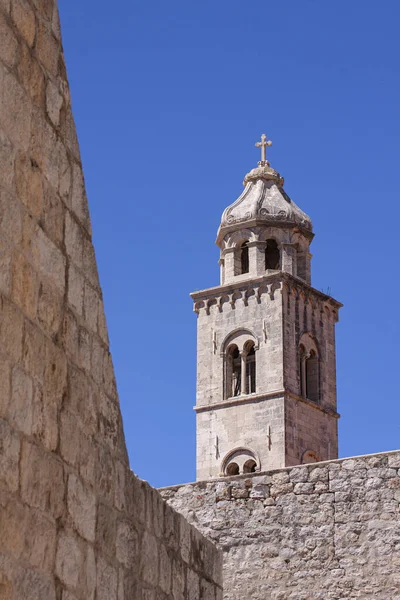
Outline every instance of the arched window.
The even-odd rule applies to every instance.
[[[312,349],[306,361],[306,386],[307,398],[315,402],[319,402],[319,367],[318,358],[315,351]]]
[[[226,389],[226,398],[235,397],[241,395],[241,383],[242,375],[241,362],[241,358],[238,347],[235,344],[228,349],[227,358],[227,366]]]
[[[253,451],[248,448],[243,447],[239,447],[229,452],[224,458],[221,465],[221,473],[226,476],[250,473],[260,471],[260,460]]]
[[[300,345],[299,350],[299,358],[300,380],[300,392],[301,396],[305,398],[306,396],[306,372],[305,368],[306,356],[307,356],[305,348],[303,345]]]
[[[252,473],[256,471],[256,463],[254,460],[250,459],[251,460],[246,461],[243,466],[243,473]]]
[[[255,348],[254,343],[250,343],[247,347],[246,360],[246,385],[245,394],[251,394],[256,392],[256,361]]]
[[[232,462],[227,466],[226,470],[226,474],[229,476],[238,475],[239,473],[239,467],[237,463],[233,462]]]
[[[319,359],[315,345],[312,339],[308,334],[301,339],[304,339],[304,343],[300,344],[299,349],[300,387],[300,395],[314,402],[320,402],[320,378]]]
[[[244,274],[249,272],[249,253],[248,240],[247,240],[242,244],[240,253],[241,263],[241,274]]]
[[[265,256],[265,270],[279,270],[280,266],[280,253],[279,248],[277,242],[273,239],[269,239],[266,241]]]

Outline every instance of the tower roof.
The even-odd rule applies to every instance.
[[[243,184],[245,188],[243,192],[234,203],[227,207],[223,213],[217,239],[218,244],[226,233],[233,230],[251,225],[261,225],[279,227],[299,227],[306,233],[312,236],[312,223],[310,217],[297,206],[286,193],[283,188],[284,180],[279,173],[272,168],[266,158],[266,146],[271,146],[272,142],[266,140],[264,133],[260,141],[255,145],[262,148],[262,160],[258,163],[258,167],[246,174]]]

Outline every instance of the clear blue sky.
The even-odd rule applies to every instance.
[[[345,305],[337,329],[337,349],[340,455],[346,456],[400,448],[399,347],[400,332],[399,231],[399,160],[400,128],[399,35],[400,5],[398,0],[279,0],[259,2],[238,0],[158,0],[150,1],[59,0],[66,57],[89,197],[95,243],[128,446],[132,469],[157,487],[195,479],[195,349],[196,321],[189,292],[218,284],[218,248],[213,244],[222,211],[241,193],[243,177],[259,160],[254,143],[264,131],[273,141],[270,162],[285,178],[285,191],[312,217],[316,236],[313,245],[313,286],[327,290]]]

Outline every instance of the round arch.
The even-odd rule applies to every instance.
[[[221,476],[228,476],[229,465],[234,464],[238,466],[239,470],[239,475],[247,472],[258,472],[261,470],[261,466],[259,456],[255,451],[249,448],[243,447],[236,447],[227,453],[223,459],[221,463]],[[255,465],[254,467],[254,471],[246,471],[245,466],[247,462],[248,465],[250,461],[254,461]]]

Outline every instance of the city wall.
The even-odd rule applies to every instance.
[[[211,540],[222,548],[224,553],[224,599],[231,600],[318,600],[348,600],[353,599],[400,600],[400,451],[293,467],[270,472],[217,479],[161,489],[163,497]]]
[[[159,494],[134,476],[129,468],[91,232],[89,212],[63,54],[57,5],[54,0],[0,0],[0,600],[219,600],[221,596],[221,554],[162,499]]]

